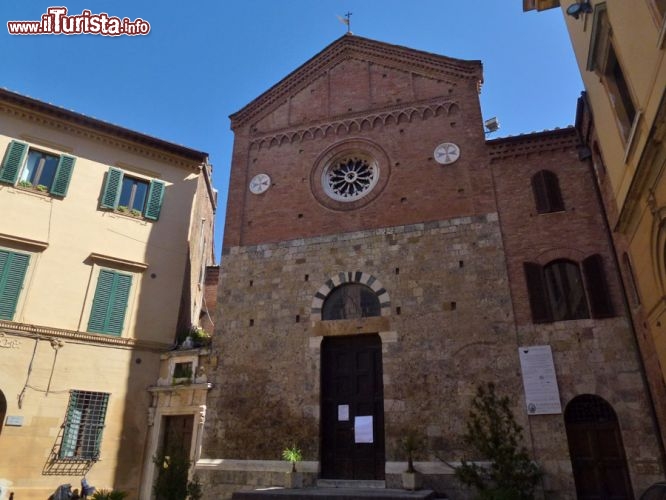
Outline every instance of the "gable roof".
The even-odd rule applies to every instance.
[[[232,129],[244,124],[259,114],[270,110],[283,102],[287,96],[305,87],[323,72],[344,59],[359,58],[387,66],[404,68],[421,75],[444,79],[471,80],[479,84],[483,81],[481,60],[462,60],[369,39],[346,33],[332,43],[241,109],[231,115]]]

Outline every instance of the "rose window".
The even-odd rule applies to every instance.
[[[377,183],[379,172],[376,162],[360,156],[346,156],[341,158],[339,157],[333,161],[326,167],[322,173],[322,184],[325,191],[328,196],[335,200],[346,202],[356,200],[363,197],[368,194]]]

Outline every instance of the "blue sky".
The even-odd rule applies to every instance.
[[[570,125],[574,121],[576,100],[583,88],[560,9],[523,14],[520,0],[412,0],[193,0],[189,2],[134,0],[76,0],[51,3],[39,0],[1,1],[0,51],[3,56],[0,86],[81,113],[209,153],[214,169],[214,182],[221,194],[216,225],[216,255],[220,254],[233,135],[227,118],[346,32],[346,27],[336,17],[352,11],[352,31],[360,36],[462,59],[480,59],[484,66],[484,85],[480,96],[484,118],[498,116],[501,126],[498,137]],[[152,30],[146,37],[75,35],[9,36],[5,22],[15,20],[39,20],[49,6],[64,5],[71,14],[80,14],[83,10],[148,21]]]

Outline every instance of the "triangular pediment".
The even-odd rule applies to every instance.
[[[232,130],[250,123],[253,133],[263,133],[287,128],[299,124],[315,123],[350,114],[390,108],[397,105],[423,101],[451,94],[456,86],[465,83],[476,85],[482,81],[482,69],[480,61],[466,61],[379,42],[354,35],[344,35],[230,117],[232,121]]]

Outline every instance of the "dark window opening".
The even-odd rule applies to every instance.
[[[323,304],[322,315],[322,320],[354,319],[364,317],[379,316],[381,313],[381,308],[379,300],[374,291],[365,285],[357,284],[346,284],[338,287],[331,292]]]
[[[550,171],[546,170],[542,170],[533,175],[531,181],[536,207],[538,213],[550,213],[564,210],[564,205],[559,185],[559,181],[557,175]]]
[[[140,180],[132,177],[124,176],[122,180],[122,184],[120,196],[118,203],[118,207],[126,207],[131,210],[136,210],[139,212],[143,213],[145,205],[149,184],[147,181]]]
[[[582,275],[581,268],[577,263],[563,259],[554,261],[543,267],[535,263],[524,263],[531,312],[533,322],[538,323],[589,318],[605,318],[614,316],[614,310],[609,289],[606,280],[602,258],[599,254],[595,254],[582,261]]]
[[[616,113],[624,140],[628,140],[631,132],[632,125],[636,116],[636,109],[633,103],[627,82],[617,59],[614,49],[611,45],[609,48],[608,60],[606,68],[606,74],[611,103]]]
[[[103,393],[73,390],[70,394],[70,398],[65,421],[60,452],[60,459],[76,459],[97,460],[99,457],[102,433],[108,404],[109,394]]]
[[[578,265],[572,262],[563,260],[553,262],[544,267],[544,275],[553,321],[588,318],[589,316],[581,274]]]
[[[19,183],[24,182],[30,183],[33,186],[44,186],[50,190],[53,183],[60,158],[58,156],[52,155],[38,151],[30,150],[28,156],[25,166],[19,178]]]

